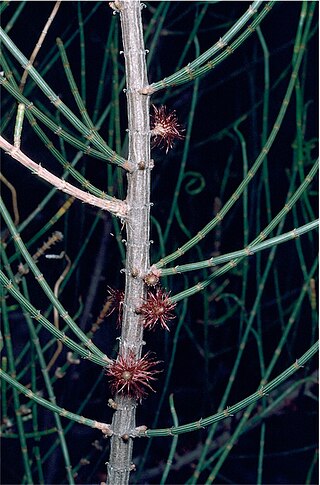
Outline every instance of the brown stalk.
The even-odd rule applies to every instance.
[[[19,149],[15,147],[7,141],[0,135],[0,148],[3,148],[9,155],[41,178],[45,180],[58,189],[84,202],[104,210],[106,210],[119,217],[125,219],[127,215],[128,207],[126,202],[119,200],[115,198],[111,201],[102,199],[86,192],[59,178],[32,160]]]
[[[61,3],[61,1],[57,1],[54,6],[50,15],[44,27],[37,42],[31,55],[29,61],[28,66],[32,66],[34,63],[36,57],[42,45],[50,27],[57,13]],[[28,75],[28,69],[25,69],[21,78],[19,89],[21,93],[23,92],[26,82]]]

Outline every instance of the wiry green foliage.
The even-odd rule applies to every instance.
[[[133,52],[118,21],[125,16],[122,2],[82,2],[42,3],[35,16],[35,2],[2,2],[1,56],[2,116],[2,166],[1,309],[4,341],[2,351],[2,438],[9,455],[19,456],[18,466],[5,474],[6,483],[89,483],[106,480],[110,438],[119,456],[119,483],[125,483],[134,467],[138,472],[130,479],[135,483],[267,483],[288,472],[289,479],[315,483],[316,437],[310,431],[317,344],[317,215],[316,211],[317,137],[313,124],[317,96],[315,75],[316,2],[253,2],[251,6],[243,2],[152,2],[142,9],[145,51]],[[292,447],[305,458],[297,476],[291,463],[266,467],[271,455],[288,449],[288,442],[277,448],[272,441],[273,421],[284,411],[293,421],[276,421],[281,437],[296,421],[290,407],[297,406],[307,431],[307,441],[297,432]],[[145,57],[149,78],[136,95],[126,79],[134,55]],[[138,213],[147,213],[151,207],[151,235],[137,224]],[[128,255],[138,261],[141,253],[150,264],[144,274],[128,260]],[[238,455],[250,453],[243,473],[233,447],[238,442]],[[138,149],[147,154],[151,143],[153,159],[135,160]],[[19,165],[19,161],[40,177],[47,169],[51,186]],[[130,407],[130,427],[122,430],[119,423]],[[124,468],[123,448],[130,459],[132,448],[134,465]],[[133,206],[146,182],[142,207]],[[134,236],[138,230],[148,239],[139,246]],[[116,476],[114,460],[109,465],[110,476]],[[135,407],[143,402],[135,425]],[[65,192],[68,181],[76,192]],[[146,106],[150,108],[150,122],[145,118]],[[108,374],[112,384],[107,392]]]

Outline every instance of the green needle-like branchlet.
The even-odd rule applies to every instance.
[[[28,71],[30,76],[44,93],[50,101],[68,120],[81,134],[85,138],[91,141],[92,144],[101,152],[107,155],[108,159],[112,162],[117,164],[123,168],[130,169],[130,164],[122,157],[114,152],[104,141],[99,134],[92,129],[87,127],[84,123],[77,118],[74,114],[61,100],[48,85],[39,74],[34,67],[29,64],[28,60],[21,52],[4,31],[4,30],[0,28],[0,38],[11,53],[20,63],[22,67]]]
[[[111,360],[92,343],[72,319],[56,297],[46,281],[43,275],[39,270],[33,259],[24,244],[20,236],[17,232],[12,220],[1,198],[0,200],[0,210],[3,217],[13,238],[16,245],[23,256],[39,284],[53,305],[58,311],[60,316],[68,325],[74,333],[86,347],[90,350],[89,354],[92,352],[94,356],[107,363]],[[15,289],[10,287],[11,291],[15,291]],[[8,282],[6,286],[11,285]],[[58,337],[61,338],[60,332]]]
[[[289,367],[266,385],[260,388],[254,393],[235,404],[227,407],[224,411],[219,412],[213,415],[188,424],[161,429],[149,429],[140,434],[147,437],[172,436],[198,430],[204,428],[229,417],[252,404],[254,404],[264,396],[270,393],[274,389],[296,372],[303,367],[305,363],[309,361],[319,350],[319,342],[316,342],[315,344]]]
[[[246,12],[234,25],[216,44],[179,71],[157,82],[153,83],[142,91],[151,94],[162,89],[186,83],[191,81],[202,75],[206,74],[228,57],[248,38],[271,10],[275,2],[273,1],[266,3],[262,11],[252,22],[247,28],[235,41],[228,45],[230,41],[241,29],[258,9],[263,2],[255,0]],[[223,49],[222,53],[212,58],[212,56]]]
[[[14,379],[7,373],[0,369],[0,377],[2,378],[18,391],[23,394],[27,397],[32,400],[55,413],[58,413],[60,417],[63,417],[68,419],[93,428],[101,430],[106,431],[107,434],[112,434],[108,424],[102,423],[76,414],[68,411],[66,409],[62,408],[54,403],[47,400],[35,393],[30,390]]]

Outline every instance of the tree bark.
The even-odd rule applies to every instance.
[[[128,116],[128,124],[129,146],[128,160],[134,164],[135,170],[128,175],[128,185],[126,201],[128,205],[128,215],[126,223],[127,248],[125,274],[126,279],[122,326],[119,353],[125,356],[132,351],[137,358],[141,357],[143,342],[143,328],[140,317],[135,310],[142,305],[146,292],[143,277],[148,271],[150,265],[149,260],[150,181],[150,173],[152,166],[150,155],[149,97],[138,92],[148,84],[140,2],[135,0],[115,1],[113,5],[120,13],[126,76],[126,89]],[[108,465],[107,485],[123,485],[129,482],[130,471],[135,467],[132,465],[133,431],[135,427],[136,401],[128,397],[119,395],[114,398],[117,405],[112,422],[113,435],[111,439],[111,447]]]

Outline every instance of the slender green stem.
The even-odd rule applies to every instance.
[[[71,91],[76,103],[84,123],[90,128],[94,130],[95,127],[92,121],[87,112],[85,105],[85,101],[79,93],[76,83],[73,76],[69,61],[63,42],[59,37],[56,41],[58,47],[63,65]],[[83,82],[83,72],[82,70],[84,66],[82,64],[83,60],[81,54],[81,82]],[[79,5],[79,11],[81,11]],[[83,41],[81,38],[81,43]]]
[[[191,263],[184,265],[178,265],[172,268],[162,269],[160,275],[165,276],[180,274],[186,272],[198,270],[208,267],[213,267],[241,257],[249,257],[259,252],[300,237],[300,236],[318,228],[319,226],[319,219],[316,220],[308,223],[300,227],[292,229],[291,231],[281,234],[262,242],[255,244],[252,241],[246,248],[222,255],[221,256],[213,257],[208,260]],[[263,231],[264,235],[265,231]]]
[[[264,421],[261,426],[260,434],[259,451],[258,466],[257,481],[257,485],[262,485],[263,481],[262,479],[263,475],[263,465],[265,446],[265,445],[266,423],[265,425]],[[264,408],[265,410],[265,405]]]
[[[68,120],[83,136],[92,142],[92,143],[98,150],[107,155],[112,163],[116,163],[124,168],[128,168],[127,161],[113,151],[105,142],[97,132],[89,128],[75,116],[73,112],[68,108],[54,92],[39,74],[34,67],[29,64],[28,60],[21,52],[4,31],[4,30],[0,28],[0,38],[11,53],[20,63],[22,67],[28,71],[30,76],[53,104]]]
[[[78,18],[78,22],[80,38],[80,45],[81,65],[81,69],[80,73],[81,79],[81,96],[83,103],[84,107],[86,103],[86,62],[85,57],[86,53],[85,46],[85,41],[84,26],[82,12],[81,7],[82,9],[81,2],[78,2],[77,8]]]
[[[284,219],[293,206],[301,196],[304,191],[312,181],[318,170],[319,166],[318,160],[317,160],[304,181],[289,200],[288,200],[283,208],[271,222],[250,245],[249,251],[250,253],[251,248],[265,239],[269,233],[273,230],[280,221]],[[207,287],[213,279],[225,273],[235,267],[239,262],[243,260],[244,256],[233,259],[227,264],[212,273],[206,280],[199,282],[194,286],[177,294],[170,297],[171,301],[177,302],[186,297],[193,295]]]
[[[12,220],[1,198],[0,201],[0,210],[17,247],[25,259],[35,278],[53,305],[58,311],[60,316],[68,325],[74,333],[93,354],[95,356],[109,364],[112,361],[91,342],[72,319],[56,297],[46,281],[43,275],[39,270],[31,255],[26,248],[18,232],[17,232]]]
[[[190,142],[192,130],[194,119],[198,96],[199,86],[199,80],[196,80],[194,84],[192,97],[185,140],[182,159],[180,164],[180,168],[178,178],[174,192],[173,199],[171,205],[171,210],[167,221],[166,222],[166,226],[163,237],[164,243],[167,241],[172,224],[175,212],[176,212],[177,204],[182,182],[184,177],[184,174],[188,156],[190,146]],[[196,51],[199,52],[199,41],[195,38]]]
[[[126,167],[130,171],[132,168],[130,163],[119,157],[113,152],[93,148],[89,143],[93,140],[87,135],[87,143],[82,141],[64,129],[56,123],[48,116],[46,115],[27,98],[17,90],[17,88],[11,84],[7,78],[0,76],[0,84],[18,101],[26,105],[26,116],[28,116],[28,111],[32,113],[34,117],[38,119],[49,128],[53,131],[53,133],[66,141],[86,154],[102,160],[109,160],[122,167]],[[32,126],[36,126],[35,120],[33,119]]]
[[[30,313],[31,317],[38,321],[42,325],[59,340],[72,350],[76,352],[83,358],[85,358],[97,364],[102,366],[106,366],[111,360],[107,358],[100,357],[90,352],[90,350],[85,349],[68,337],[63,332],[59,330],[44,317],[41,315],[40,310],[36,310],[34,306],[15,288],[10,280],[6,277],[2,271],[0,271],[0,282],[3,287],[17,300],[26,311]]]
[[[14,25],[16,21],[19,17],[27,3],[26,1],[20,1],[18,5],[11,18],[7,24],[6,23],[5,31],[7,35]],[[4,9],[9,6],[9,1],[5,1],[1,2],[1,9],[0,13],[3,13]]]
[[[8,418],[8,415],[7,410],[8,412],[7,403],[7,387],[5,382],[1,387],[1,396],[2,422],[5,424]],[[3,356],[1,359],[1,365],[3,370],[7,372],[7,357]]]
[[[151,437],[162,436],[171,436],[201,429],[226,418],[247,407],[253,403],[254,404],[265,395],[269,393],[296,372],[318,352],[319,346],[319,342],[316,342],[310,349],[279,375],[257,391],[232,406],[228,406],[224,411],[217,413],[213,415],[188,424],[161,429],[149,429],[141,433],[141,436]]]
[[[283,334],[277,347],[261,382],[260,395],[265,396],[268,392],[270,388],[268,386],[264,387],[281,353],[283,347],[297,315],[300,310],[301,304],[306,294],[308,285],[306,281],[290,317],[285,331]],[[219,459],[209,476],[206,484],[212,483],[233,446],[240,435],[242,430],[250,416],[250,415],[254,408],[254,402],[252,402],[246,410],[241,420]],[[303,363],[297,359],[293,366],[297,370],[303,366]],[[317,265],[317,260],[309,274],[309,280],[313,275]],[[311,347],[317,352],[319,345],[319,341]],[[271,382],[278,382],[280,376],[277,378]],[[308,353],[312,349],[309,349]]]
[[[30,334],[33,345],[37,353],[37,355],[40,366],[44,380],[49,399],[52,403],[56,404],[56,399],[47,369],[46,363],[44,358],[39,339],[37,335],[30,315],[26,314],[25,316]],[[59,415],[56,413],[54,413],[54,417],[57,431],[67,473],[68,483],[70,484],[74,484],[72,469],[67,444],[65,438],[64,432]],[[25,298],[29,299],[28,289],[25,278],[22,279],[22,284]],[[33,386],[33,394],[36,392]]]
[[[314,451],[314,455],[307,474],[305,482],[306,485],[310,485],[314,482],[312,478],[314,473],[315,468],[319,460],[319,450]]]
[[[101,380],[105,375],[106,374],[102,371],[99,376],[94,383],[90,391],[85,397],[81,403],[78,409],[76,414],[79,415],[88,403],[92,397],[92,396],[95,391]],[[58,445],[58,441],[55,441],[49,449],[42,457],[42,462],[45,463],[52,456],[52,452],[56,449]],[[64,429],[64,431],[65,437],[73,427],[75,425],[76,421],[72,420],[69,422]],[[74,467],[74,471],[76,471],[76,467]]]
[[[39,430],[35,432],[25,433],[26,440],[27,439],[35,439],[51,435],[56,433],[56,428],[54,427],[41,431]],[[1,431],[0,436],[3,438],[14,439],[16,439],[20,436],[16,433],[7,432],[3,433]],[[2,382],[2,386],[7,384],[7,383],[4,379]],[[2,370],[6,372],[3,368]]]
[[[264,409],[255,414],[252,418],[249,419],[241,429],[240,436],[255,427],[261,422],[271,416],[277,411],[296,389],[300,389],[305,384],[309,382],[314,382],[313,378],[308,377],[308,378],[299,380],[292,385],[283,392],[282,391],[276,399],[275,399]],[[212,468],[212,464],[224,452],[224,447],[220,446],[216,452],[212,454],[208,460],[204,463],[203,470],[210,469]],[[186,483],[186,485],[189,485],[193,482],[190,478]]]
[[[154,56],[156,52],[156,48],[158,44],[161,33],[166,16],[170,7],[170,2],[161,2],[158,8],[155,13],[153,21],[156,26],[155,30],[152,34],[152,41],[148,47],[147,66],[149,67]],[[152,24],[149,25],[152,26]]]
[[[160,480],[160,485],[164,485],[166,482],[171,467],[178,442],[178,437],[177,435],[173,437],[168,458],[166,464],[164,471]],[[178,419],[174,404],[173,394],[170,394],[169,399],[169,404],[172,417],[174,426],[177,427],[178,425]]]
[[[241,183],[237,189],[214,219],[207,224],[198,234],[176,251],[157,262],[156,267],[160,269],[161,268],[172,261],[183,255],[208,234],[216,225],[222,221],[225,216],[242,194],[244,190],[257,172],[262,163],[269,151],[281,127],[296,81],[298,73],[303,57],[305,50],[305,44],[302,43],[293,69],[283,102],[282,102],[280,110],[271,132],[261,152],[250,169],[246,178]],[[306,42],[309,32],[312,16],[310,16],[308,26],[305,30],[303,37],[303,42]],[[316,5],[312,5],[313,11]]]
[[[101,108],[103,99],[105,95],[105,82],[107,75],[107,67],[110,60],[110,51],[112,48],[112,40],[114,36],[114,30],[117,23],[116,18],[113,16],[111,20],[110,27],[109,26],[108,36],[105,44],[104,51],[103,61],[101,65],[101,72],[100,72],[95,102],[92,119],[95,124],[98,118],[99,112]]]
[[[153,93],[161,89],[186,83],[197,78],[207,73],[232,54],[254,31],[270,11],[275,3],[274,1],[267,2],[260,14],[256,16],[251,24],[235,41],[228,45],[229,41],[233,38],[252,16],[263,2],[257,1],[252,3],[248,10],[234,25],[225,35],[221,37],[217,43],[182,69],[168,77],[156,82],[145,88],[144,93]],[[223,52],[212,59],[209,59],[216,53],[222,50],[224,48]]]
[[[24,386],[15,379],[13,378],[7,373],[0,369],[0,378],[4,379],[8,383],[16,390],[23,394],[30,399],[34,401],[38,404],[55,413],[56,413],[61,417],[63,417],[86,426],[104,431],[110,435],[111,433],[109,425],[104,423],[93,420],[68,411],[52,402],[48,401]]]
[[[28,480],[28,483],[32,484],[33,482],[32,474],[30,464],[29,450],[27,445],[24,427],[24,423],[22,417],[22,413],[19,396],[17,390],[13,388],[13,403],[15,412],[16,422],[18,432],[21,451],[24,470]],[[3,324],[6,347],[8,362],[8,366],[10,375],[6,373],[10,380],[15,381],[16,371],[14,360],[13,344],[12,343],[8,314],[6,302],[4,297],[6,292],[1,290],[1,304]],[[3,372],[1,368],[0,372]]]

